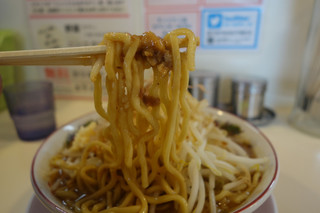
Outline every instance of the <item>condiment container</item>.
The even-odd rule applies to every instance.
[[[216,73],[212,71],[197,70],[195,71],[190,73],[189,86],[190,86],[189,90],[193,97],[197,98],[199,100],[206,99],[208,102],[210,106],[215,107],[217,106],[218,99],[218,95],[219,79],[220,79],[219,74]]]
[[[253,76],[241,76],[232,78],[232,84],[231,82],[232,92],[231,98],[233,109],[235,114],[243,118],[248,120],[257,119],[261,118],[264,106],[264,96],[266,89],[267,85],[267,81],[265,79]]]

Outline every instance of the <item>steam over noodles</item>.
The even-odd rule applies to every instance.
[[[100,45],[106,45],[107,51],[105,56],[97,56],[91,72],[91,79],[94,84],[94,101],[96,110],[102,118],[82,126],[62,150],[51,159],[50,164],[49,185],[53,193],[68,208],[77,212],[228,212],[244,201],[259,182],[263,171],[263,165],[267,159],[256,158],[246,151],[249,146],[238,133],[234,136],[217,122],[206,101],[199,102],[188,93],[189,71],[195,70],[194,59],[198,40],[189,29],[178,29],[169,33],[162,39],[150,32],[137,36],[126,33],[107,33]],[[148,69],[152,71],[152,81],[145,85],[145,72]],[[105,88],[109,100],[103,105],[102,92]],[[104,63],[106,75],[105,79],[101,77]],[[104,80],[106,87],[101,87]]]

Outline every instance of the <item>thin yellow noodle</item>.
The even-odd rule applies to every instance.
[[[128,50],[124,59],[124,67],[125,79],[126,87],[129,93],[131,92],[132,84],[132,67],[132,62],[134,58],[136,52],[139,45],[139,41],[138,39],[134,39],[134,40],[130,46]]]
[[[134,120],[132,120],[132,117],[134,117],[134,115],[133,111],[129,110],[128,109],[127,116],[126,122],[127,120],[129,130],[133,135],[138,136],[139,134],[139,130],[136,125]]]
[[[108,67],[107,75],[109,80],[114,81],[115,77],[114,65],[114,61],[115,55],[114,57],[115,47],[115,43],[108,41],[106,43],[106,47],[108,51],[106,52],[105,63],[105,67]]]
[[[173,78],[176,83],[174,84],[172,89],[173,91],[173,99],[170,105],[168,115],[169,113],[169,122],[167,131],[166,136],[163,142],[163,148],[164,146],[163,155],[164,165],[165,165],[170,173],[175,175],[177,179],[181,186],[181,196],[185,199],[187,198],[186,187],[184,183],[184,179],[182,175],[177,169],[172,166],[169,160],[170,152],[172,148],[173,144],[174,136],[174,131],[176,123],[176,119],[178,112],[178,99],[180,84],[181,72],[181,65],[179,47],[177,44],[177,38],[173,36],[170,36],[171,41],[173,41],[172,49],[172,53],[174,58],[178,58],[174,61],[173,66]]]
[[[80,166],[76,164],[72,165],[74,164],[69,164],[66,162],[62,160],[58,160],[58,158],[53,164],[52,162],[52,166],[57,166],[61,167],[65,169],[73,170],[77,170],[79,167]]]
[[[156,150],[153,156],[153,158],[149,159],[151,166],[151,171],[148,178],[151,183],[155,178],[156,178],[159,167],[159,164],[157,163],[161,154],[161,150],[157,150],[157,152]]]
[[[97,180],[89,176],[88,176],[87,172],[90,171],[98,169],[96,167],[96,166],[91,165],[87,165],[83,167],[82,168],[80,171],[80,175],[84,182],[89,185],[95,185],[97,184]]]
[[[134,181],[130,177],[128,169],[124,168],[123,171],[124,178],[125,178],[127,182],[130,187],[131,191],[138,197],[141,203],[141,208],[140,212],[146,212],[148,208],[147,200],[146,199],[142,192]]]
[[[223,199],[224,197],[232,195],[232,192],[224,190],[222,191],[218,194],[216,196],[216,200],[219,201]]]
[[[108,184],[104,186],[97,191],[96,191],[92,194],[88,196],[87,196],[82,199],[78,201],[78,205],[88,200],[94,199],[99,197],[105,193],[109,190],[113,188],[114,188],[115,185],[117,181],[117,179],[114,173],[111,179],[108,183]]]
[[[72,191],[58,190],[56,191],[56,195],[62,198],[67,198],[65,199],[71,198],[75,199],[79,196],[74,192]]]
[[[94,82],[98,80],[98,81],[100,80],[96,78],[98,74],[99,76],[100,72],[100,71],[103,66],[104,60],[103,62],[104,58],[101,56],[97,58],[93,65],[92,70],[90,74],[90,78],[92,82]]]
[[[149,203],[153,204],[166,203],[170,201],[174,201],[180,204],[180,212],[187,212],[187,205],[186,201],[183,197],[174,195],[164,195],[156,198],[150,196],[146,196],[146,200],[147,199]]]
[[[155,183],[155,185],[148,187],[145,191],[146,194],[156,194],[158,192],[163,190],[162,186],[159,184],[156,185]]]
[[[102,43],[105,43],[105,41],[111,41],[116,42],[120,41],[121,42],[125,45],[124,50],[126,53],[128,46],[129,46],[131,42],[131,38],[130,34],[126,33],[118,33],[110,32],[112,33],[108,33],[104,35],[104,41],[103,39]],[[107,53],[109,51],[108,49]]]
[[[177,192],[173,190],[168,183],[164,178],[159,178],[160,180],[160,186],[162,187],[162,191],[163,190],[168,194],[174,194]]]
[[[113,194],[112,196],[112,191],[107,191],[106,196],[107,204],[108,208],[112,208],[113,206],[112,200]]]
[[[119,200],[121,196],[121,186],[118,184],[117,184],[114,190],[114,195],[112,199],[113,203],[117,203],[118,199]]]
[[[138,159],[140,164],[141,174],[141,184],[142,188],[147,188],[149,186],[148,173],[148,168],[145,156],[146,151],[145,142],[143,141],[139,141],[139,145],[138,143],[137,148]]]
[[[131,192],[127,193],[127,194],[125,198],[121,204],[120,203],[119,207],[123,207],[131,205],[129,204],[132,203],[132,202],[134,198],[134,194]]]
[[[84,213],[88,213],[92,212],[89,210],[89,206],[93,205],[94,203],[94,201],[92,200],[88,200],[90,201],[85,201],[87,202],[83,203],[81,209],[82,207],[82,212]]]
[[[119,125],[123,128],[119,129],[123,139],[123,144],[126,149],[126,153],[124,156],[124,161],[127,167],[132,167],[133,150],[133,146],[132,139],[130,136],[130,132],[129,131],[127,121],[126,123],[125,113],[121,113],[120,114]],[[120,110],[120,112],[124,111],[122,110]]]
[[[180,91],[181,89],[180,101],[182,113],[184,118],[182,122],[182,131],[178,139],[178,145],[180,145],[185,138],[186,138],[188,129],[188,126],[190,118],[190,108],[188,104],[187,105],[187,101],[184,97],[186,96],[188,85],[189,80],[188,76],[188,70],[186,66],[186,64],[182,63],[182,67],[181,72],[182,70],[181,77],[181,86]],[[185,55],[183,55],[181,56],[184,58],[184,62],[186,60],[190,61],[187,59],[185,59]]]
[[[94,100],[97,104],[96,103],[95,108],[98,114],[100,114],[100,116],[109,121],[107,113],[105,111],[102,106],[102,93],[101,78],[101,74],[99,73],[95,76],[94,87]]]
[[[136,205],[135,206],[121,207],[123,208],[117,207],[112,208],[105,210],[99,212],[101,213],[131,213],[138,212],[141,207],[142,206]]]
[[[105,202],[102,202],[95,204],[92,209],[92,211],[93,213],[98,212],[103,209],[105,208],[106,204]]]

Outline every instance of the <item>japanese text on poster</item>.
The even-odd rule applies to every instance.
[[[27,9],[31,33],[34,44],[34,48],[52,48],[82,46],[95,45],[100,43],[105,33],[113,31],[118,32],[133,32],[134,26],[132,17],[133,11],[131,5],[131,1],[123,0],[74,0],[70,1],[56,0],[48,0],[44,1],[34,0],[26,0]],[[54,83],[55,92],[57,97],[92,97],[93,86],[89,79],[90,67],[74,66],[48,66],[38,68],[45,72],[45,77]]]

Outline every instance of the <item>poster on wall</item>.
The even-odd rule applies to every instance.
[[[202,10],[201,15],[201,35],[200,40],[201,48],[206,49],[250,49],[254,50],[257,49],[258,45],[260,27],[261,13],[261,8],[210,8]]]
[[[103,36],[106,32],[129,32],[133,31],[133,24],[134,20],[132,17],[133,11],[131,5],[131,1],[123,0],[74,0],[70,1],[56,0],[48,0],[44,1],[34,0],[26,0],[27,11],[31,34],[33,40],[34,48],[38,49],[49,48],[70,47],[96,45],[102,40]],[[85,98],[92,97],[93,86],[89,80],[90,67],[78,66],[45,66],[38,68],[45,73],[46,78],[52,81],[55,86],[56,97],[65,98]]]
[[[145,14],[145,30],[154,32],[157,35],[162,37],[172,30],[179,28],[187,28],[193,31],[197,35],[199,35],[200,19],[200,15],[199,11],[200,5],[197,0],[176,0],[178,1],[164,0],[160,1],[154,0],[144,0]]]

